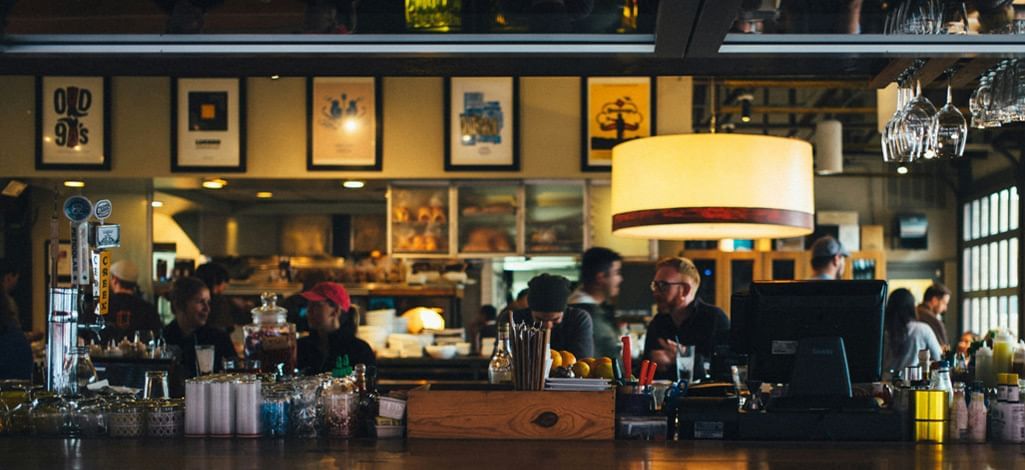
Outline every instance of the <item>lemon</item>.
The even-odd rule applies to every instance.
[[[611,368],[612,363],[612,359],[608,357],[603,357],[599,359],[599,363],[602,364],[608,364]]]
[[[589,377],[590,371],[590,366],[585,362],[581,361],[576,363],[571,367],[576,377],[581,378],[585,378]]]
[[[581,361],[586,363],[593,369],[595,364],[598,360],[593,357],[588,357],[581,360]]]
[[[595,368],[592,372],[591,377],[593,378],[614,379],[613,367],[611,361],[607,362],[601,361]]]
[[[562,357],[558,350],[551,350],[552,365],[552,369],[554,369],[562,366]]]
[[[562,361],[561,365],[567,367],[573,366],[577,361],[574,355],[569,351],[561,351]]]

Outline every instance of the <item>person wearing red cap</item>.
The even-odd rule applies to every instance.
[[[341,284],[330,282],[320,282],[311,289],[301,294],[309,303],[307,311],[310,335],[299,340],[297,348],[299,370],[305,374],[316,374],[332,370],[338,358],[348,355],[350,364],[364,363],[368,368],[377,366],[373,350],[366,342],[356,337],[358,322],[358,316],[347,292]]]

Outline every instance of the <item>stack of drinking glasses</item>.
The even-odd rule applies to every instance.
[[[913,90],[907,82],[901,82],[898,91],[897,110],[883,129],[881,140],[884,161],[894,163],[909,163],[924,159],[957,158],[963,155],[967,138],[967,122],[957,107],[952,104],[951,89],[948,83],[946,104],[938,110],[922,93],[920,83],[916,83]]]
[[[980,77],[978,86],[974,91],[970,99],[969,105],[972,116],[972,126],[978,128],[999,127],[1003,124],[1025,121],[1025,60],[1009,59],[999,63]]]
[[[884,26],[884,34],[966,34],[968,28],[967,9],[964,0],[906,0],[897,4],[887,15]]]

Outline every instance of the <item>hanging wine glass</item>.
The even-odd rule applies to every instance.
[[[922,94],[920,82],[916,82],[916,96],[908,103],[907,110],[904,115],[904,123],[902,127],[912,149],[912,161],[922,158],[929,159],[935,158],[935,152],[931,145],[932,118],[936,113],[936,107]]]
[[[946,103],[935,115],[932,122],[931,143],[930,147],[934,150],[936,158],[960,158],[963,154],[967,138],[967,123],[962,113],[952,103],[952,94],[951,87],[948,81]]]

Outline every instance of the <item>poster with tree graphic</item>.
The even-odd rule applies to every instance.
[[[582,147],[583,151],[581,165],[582,171],[610,171],[612,163],[612,148],[621,143],[631,140],[655,135],[655,99],[651,77],[589,77],[582,80]]]

